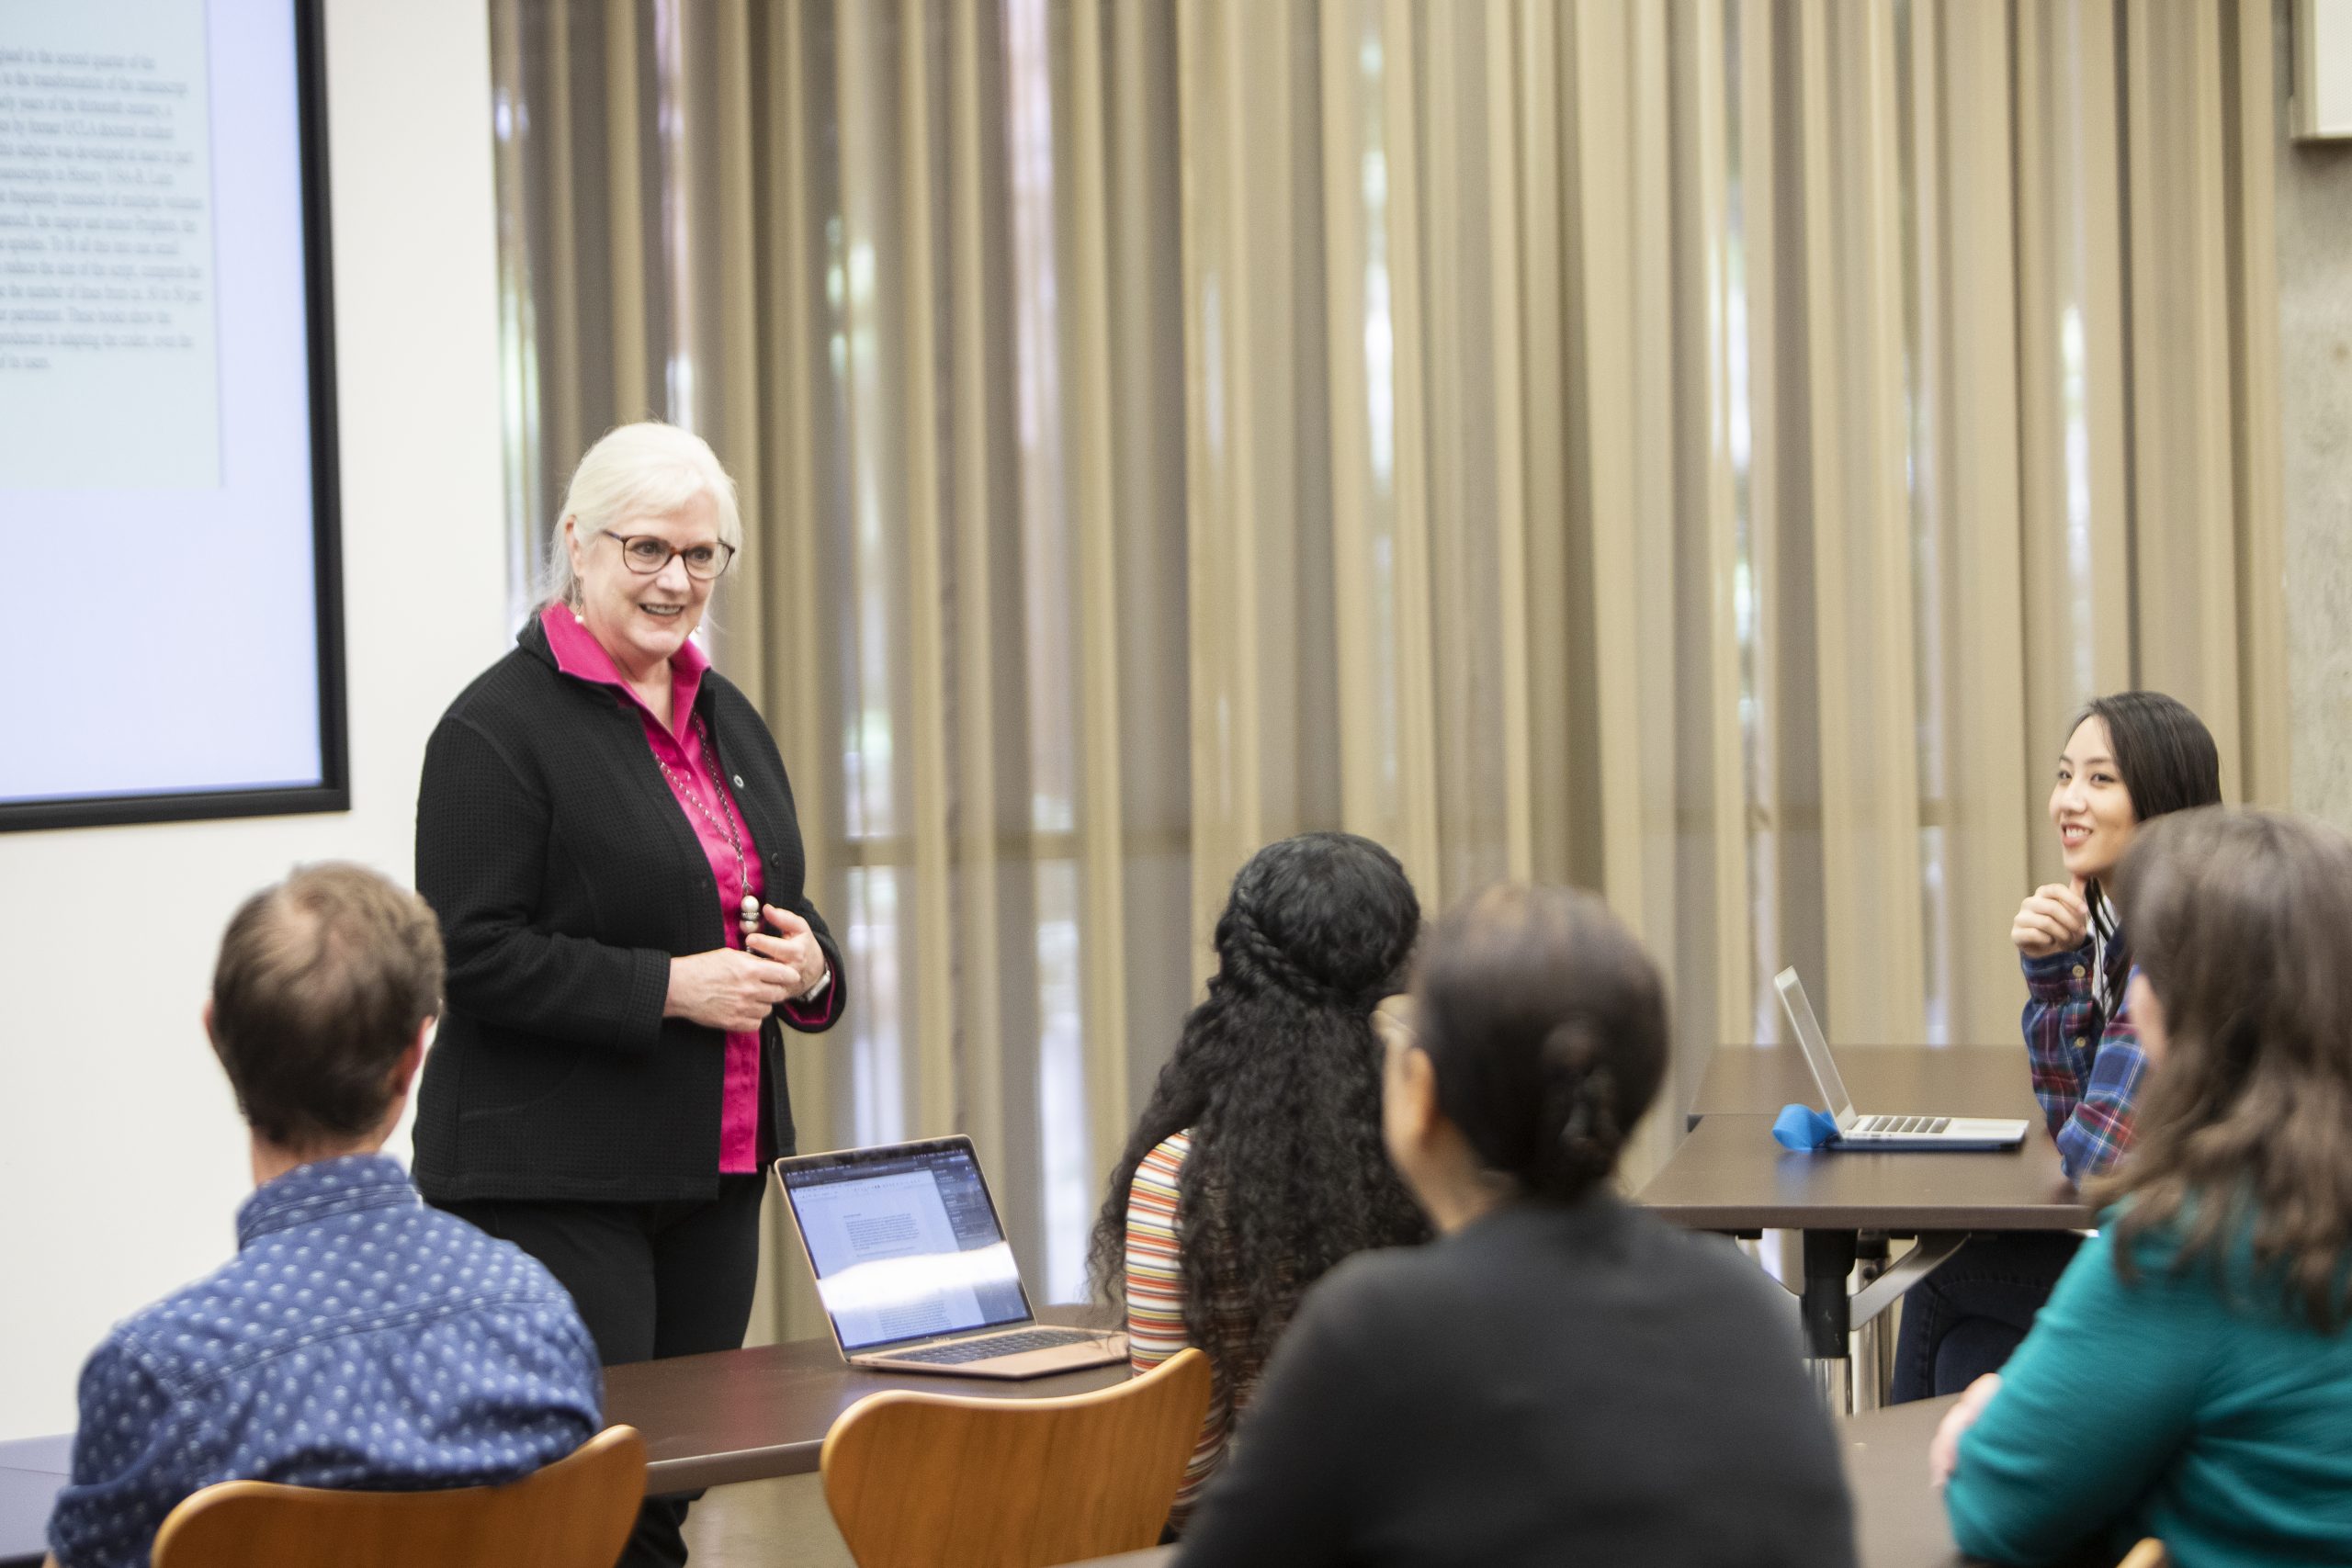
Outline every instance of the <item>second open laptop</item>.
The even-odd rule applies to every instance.
[[[1128,1356],[1125,1334],[1038,1325],[968,1137],[960,1136],[779,1159],[775,1166],[838,1348],[847,1361],[863,1368],[1019,1379],[1118,1362]]]
[[[1776,976],[1775,985],[1802,1050],[1838,1132],[1830,1147],[1874,1150],[1977,1150],[2014,1148],[2023,1144],[2029,1125],[2022,1120],[1949,1117],[1935,1115],[1857,1115],[1794,968],[1786,968]]]

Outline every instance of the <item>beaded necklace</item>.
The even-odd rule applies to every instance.
[[[750,889],[742,836],[737,825],[735,811],[731,808],[723,813],[714,812],[704,801],[691,778],[681,778],[656,751],[654,761],[674,790],[687,799],[695,810],[722,832],[738,863],[739,886],[743,890],[740,904],[740,924],[746,941],[760,929],[760,904]],[[725,804],[728,798],[716,758],[716,751],[704,720],[697,714],[693,726],[699,738],[713,786],[715,798]]]

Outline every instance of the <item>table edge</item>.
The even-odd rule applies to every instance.
[[[2051,1233],[2096,1229],[2097,1211],[2086,1205],[2036,1205],[2015,1208],[1973,1208],[1943,1210],[1881,1205],[1792,1207],[1770,1204],[1665,1206],[1647,1202],[1640,1206],[1657,1218],[1690,1231],[1748,1232],[1764,1230],[1877,1231],[1906,1235],[1923,1232],[2033,1232]]]
[[[646,1495],[662,1495],[752,1481],[815,1473],[820,1470],[822,1438],[732,1450],[722,1454],[702,1454],[670,1460],[649,1460],[646,1471]]]

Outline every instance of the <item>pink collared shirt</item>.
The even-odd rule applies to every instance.
[[[718,894],[728,946],[741,950],[744,944],[740,921],[741,898],[761,897],[764,890],[759,855],[751,830],[706,760],[701,728],[690,721],[709,657],[689,638],[672,658],[673,713],[684,724],[674,735],[628,685],[604,649],[567,607],[554,604],[542,612],[541,623],[560,670],[577,678],[619,689],[637,705],[649,743],[708,862]],[[761,1069],[758,1032],[729,1032],[725,1037],[718,1170],[723,1174],[756,1172]],[[720,825],[729,820],[741,835],[741,859]]]

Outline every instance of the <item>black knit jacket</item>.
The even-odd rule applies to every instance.
[[[417,1099],[414,1177],[427,1198],[634,1201],[707,1198],[718,1191],[724,1034],[662,1013],[671,959],[726,945],[728,926],[704,851],[655,761],[637,707],[616,690],[561,673],[536,617],[510,653],[467,687],[443,716],[427,747],[418,802],[415,885],[438,915],[448,955],[444,1008]],[[795,1149],[781,1029],[821,1030],[839,1018],[848,992],[838,946],[803,891],[805,861],[790,786],[770,731],[741,691],[713,670],[703,676],[695,705],[763,863],[764,899],[808,919],[833,973],[820,1021],[805,1022],[778,1009],[761,1027],[761,1068],[779,1153]]]

